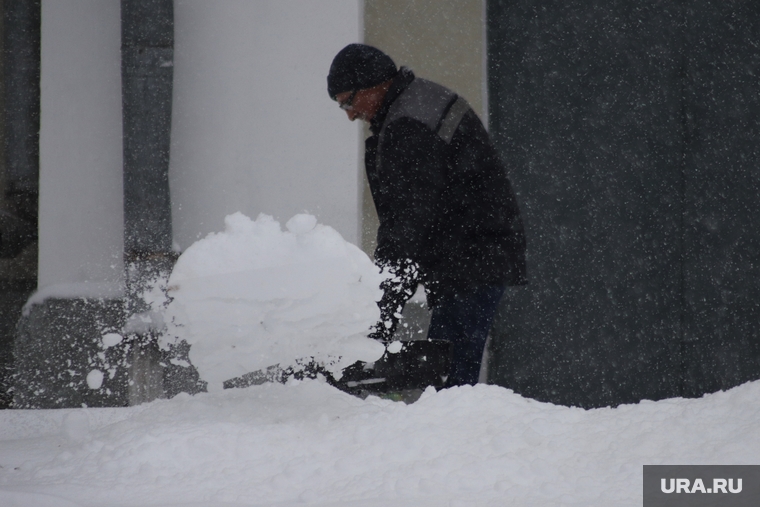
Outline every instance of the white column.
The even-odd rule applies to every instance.
[[[41,120],[40,143],[39,286],[60,295],[108,295],[121,283],[123,239],[121,77],[120,60],[120,0],[42,0],[41,71]]]

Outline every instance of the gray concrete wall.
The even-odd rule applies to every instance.
[[[525,223],[529,285],[507,291],[495,327],[491,380],[526,396],[554,403],[593,407],[680,396],[695,397],[760,378],[760,237],[757,226],[760,216],[758,165],[760,161],[760,49],[748,41],[756,40],[760,17],[757,1],[632,2],[523,0],[489,3],[489,36],[491,133],[510,172]]]
[[[39,1],[6,0],[0,2],[0,215],[0,310],[0,409],[10,406],[13,366],[13,340],[23,304],[36,287],[38,249],[36,240],[38,163],[37,136],[39,129]]]
[[[120,331],[124,323],[123,302],[119,300],[89,299],[48,299],[42,304],[33,305],[21,320],[15,342],[16,372],[14,398],[14,408],[59,408],[122,406],[128,405],[129,385],[127,363],[129,344],[124,341],[116,347],[105,348],[101,337],[107,333]],[[95,369],[104,374],[104,378],[100,386],[87,381],[88,375]]]

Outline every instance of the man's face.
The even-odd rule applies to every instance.
[[[335,96],[338,103],[348,116],[349,120],[353,121],[357,118],[366,122],[370,122],[379,108],[385,91],[380,91],[376,87],[362,90],[341,92]]]

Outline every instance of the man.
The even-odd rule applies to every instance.
[[[452,366],[447,385],[477,384],[484,346],[497,306],[506,286],[526,283],[524,231],[516,201],[504,168],[483,125],[464,99],[440,85],[418,78],[408,68],[397,69],[391,58],[376,48],[361,44],[350,44],[338,53],[332,63],[327,80],[329,94],[352,121],[358,118],[369,123],[372,136],[366,140],[365,163],[367,176],[380,223],[375,254],[376,263],[394,276],[382,285],[385,294],[380,302],[381,319],[371,336],[387,343],[392,339],[401,311],[420,283],[424,285],[432,315],[428,338],[451,342]]]

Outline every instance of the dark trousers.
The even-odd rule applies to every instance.
[[[451,344],[452,358],[451,371],[446,386],[475,385],[478,381],[483,352],[491,325],[499,302],[505,290],[505,286],[481,286],[462,294],[443,294],[433,309],[428,335],[429,339],[448,340]]]

